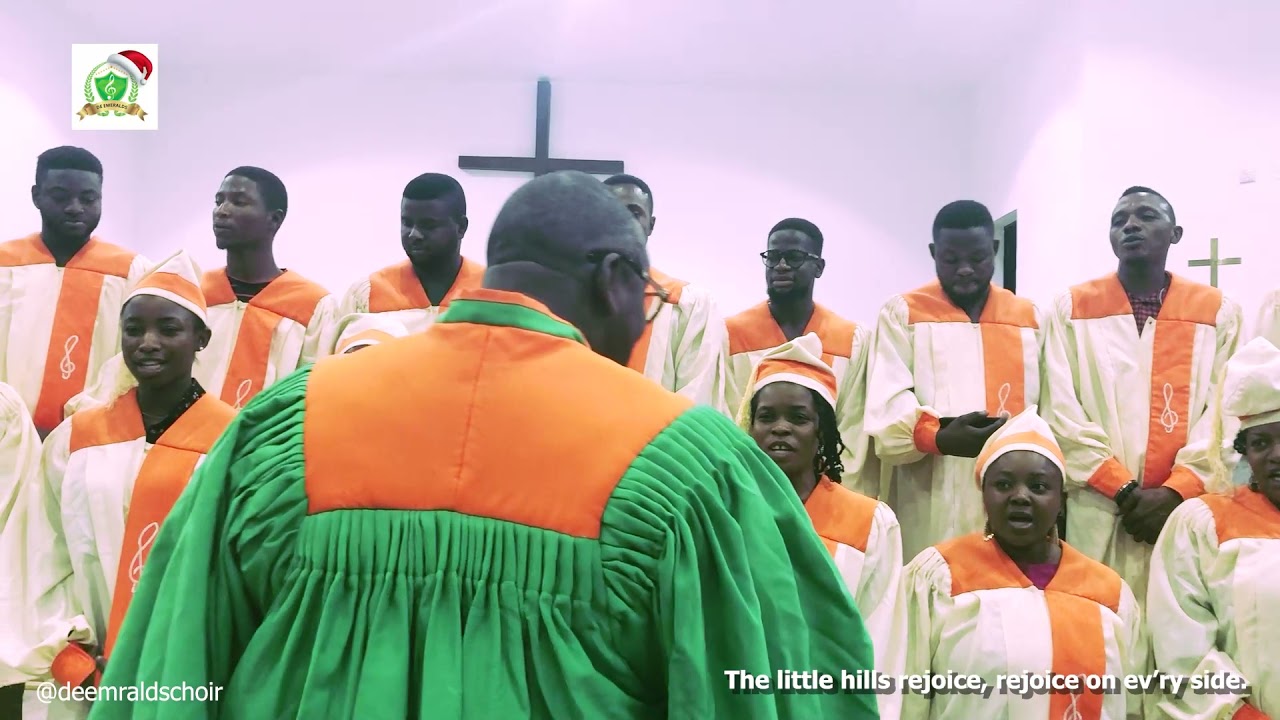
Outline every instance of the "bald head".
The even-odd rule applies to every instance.
[[[538,177],[521,187],[507,200],[493,224],[489,240],[484,286],[491,289],[517,292],[541,302],[557,316],[577,327],[593,351],[625,366],[645,326],[645,298],[648,268],[644,234],[628,210],[603,184],[587,174],[565,171]]]
[[[639,263],[647,270],[644,236],[629,212],[602,183],[589,175],[574,171],[561,171],[538,177],[518,189],[504,204],[493,224],[488,244],[487,261],[490,266],[524,262],[559,269],[569,269],[592,251],[612,251]]]

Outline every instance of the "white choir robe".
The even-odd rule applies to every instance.
[[[350,337],[361,330],[350,327],[363,317],[372,314],[384,314],[403,325],[410,335],[425,331],[448,305],[449,301],[462,291],[481,287],[485,268],[480,264],[464,257],[456,279],[439,305],[432,305],[410,262],[406,260],[380,270],[351,286],[339,302],[337,326],[333,334],[334,339],[325,354],[334,354],[339,346],[348,347]]]
[[[906,609],[902,585],[903,560],[899,524],[891,509],[884,503],[858,494],[824,477],[806,501],[805,506],[817,533],[823,541],[860,612],[873,645],[876,672],[897,678],[904,672],[907,640]],[[901,694],[893,693],[877,695],[880,720],[897,720],[901,712]]]
[[[921,552],[906,568],[909,639],[905,673],[978,675],[994,689],[1002,676],[1048,675],[1113,676],[1121,692],[1113,694],[1084,692],[1035,694],[1028,698],[993,690],[992,695],[954,693],[928,697],[910,692],[903,697],[903,717],[913,720],[975,720],[988,717],[1016,720],[1138,720],[1143,717],[1143,695],[1123,692],[1124,675],[1147,672],[1149,652],[1135,595],[1116,573],[1064,543],[1058,570],[1044,590],[1037,589],[994,540],[985,541],[979,532],[956,538]]]
[[[951,302],[937,281],[890,299],[880,311],[868,365],[866,426],[881,462],[893,468],[885,498],[903,525],[903,551],[908,558],[939,542],[981,529],[986,521],[979,488],[975,483],[975,459],[940,455],[935,440],[941,418],[952,418],[973,412],[1016,415],[1037,401],[1040,392],[1042,327],[1041,314],[1033,303],[993,284],[978,323]]]
[[[120,349],[120,313],[127,294],[150,266],[142,256],[94,237],[63,267],[58,267],[38,234],[0,244],[0,359],[0,380],[16,388],[40,430],[48,433],[64,419],[67,402],[93,384],[100,367]]]
[[[1254,332],[1254,337],[1264,337],[1275,346],[1280,347],[1280,288],[1268,293],[1264,298],[1255,323]]]
[[[193,375],[207,391],[238,410],[258,393],[303,366],[313,363],[333,346],[337,317],[337,299],[321,286],[292,271],[287,271],[272,281],[247,303],[239,300],[231,287],[225,268],[204,272],[201,285],[206,300],[211,338],[209,346],[197,354]]]
[[[0,616],[6,623],[23,616],[20,594],[16,591],[22,586],[18,579],[28,574],[26,548],[26,515],[17,505],[19,499],[30,493],[29,486],[41,481],[39,472],[40,466],[41,442],[26,406],[16,390],[0,382]],[[0,687],[21,683],[34,676],[28,648],[4,642],[5,636],[0,634]]]
[[[1186,499],[1204,493],[1204,480],[1209,477],[1213,413],[1209,411],[1215,379],[1238,344],[1242,321],[1240,307],[1214,288],[1173,275],[1159,317],[1148,320],[1140,336],[1126,294],[1115,274],[1074,287],[1058,297],[1047,323],[1045,346],[1045,384],[1039,408],[1054,432],[1066,459],[1067,511],[1066,537],[1081,551],[1115,569],[1144,601],[1152,546],[1133,539],[1123,528],[1113,497],[1129,481],[1137,479],[1144,488],[1168,487]]]
[[[724,365],[725,325],[713,298],[707,290],[667,275],[650,267],[650,278],[669,293],[668,300],[646,327],[631,356],[629,366],[653,380],[668,390],[687,397],[695,403],[709,405],[729,416],[729,410],[724,403]],[[657,297],[649,297],[648,303],[660,302]]]
[[[1252,689],[1248,697],[1229,691],[1201,693],[1187,691],[1179,699],[1168,695],[1160,699],[1160,710],[1174,720],[1229,718],[1233,720],[1261,720],[1280,717],[1280,625],[1273,614],[1280,605],[1280,512],[1266,497],[1247,488],[1234,488],[1231,495],[1207,494],[1182,504],[1171,515],[1154,550],[1147,600],[1148,623],[1151,628],[1156,669],[1173,676],[1242,675]]]
[[[28,486],[33,491],[20,498],[27,520],[28,573],[19,580],[20,615],[10,616],[0,628],[0,645],[6,656],[20,653],[26,657],[27,689],[24,695],[24,718],[85,718],[89,709],[87,703],[40,702],[35,690],[39,682],[50,679],[55,659],[73,643],[99,649],[119,628],[109,627],[115,615],[114,595],[123,580],[136,584],[167,508],[156,518],[154,527],[144,522],[136,534],[127,531],[154,509],[154,503],[139,502],[135,492],[138,480],[171,493],[170,505],[236,412],[209,393],[200,398],[152,445],[147,442],[134,390],[108,404],[77,413],[56,428],[45,441],[39,481]]]
[[[841,457],[843,467],[842,484],[867,497],[878,497],[880,488],[880,465],[871,451],[870,441],[862,429],[866,401],[866,371],[870,334],[865,328],[841,317],[823,306],[815,303],[812,315],[802,334],[815,333],[823,343],[823,359],[832,369],[837,381],[835,415],[845,450]],[[754,390],[750,386],[757,365],[766,352],[788,341],[765,302],[727,319],[725,405],[735,419]]]

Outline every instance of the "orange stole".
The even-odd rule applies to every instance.
[[[988,415],[1017,414],[1026,408],[1026,376],[1023,329],[1038,329],[1034,306],[1005,289],[993,285],[978,321],[981,333],[986,410]],[[908,323],[972,323],[971,318],[951,301],[937,281],[904,294],[909,313]]]
[[[395,312],[403,310],[431,308],[432,304],[410,262],[406,260],[376,272],[370,276],[369,313]],[[455,281],[446,294],[439,307],[444,308],[461,291],[479,288],[482,284],[485,267],[464,257]]]
[[[1156,322],[1153,349],[1148,441],[1143,472],[1143,488],[1162,486],[1172,476],[1175,456],[1186,444],[1189,431],[1191,406],[1190,384],[1194,360],[1197,325],[1216,326],[1216,318],[1222,304],[1222,293],[1216,289],[1172,275],[1170,285]],[[1124,289],[1116,275],[1112,274],[1071,288],[1073,320],[1084,320],[1134,314]]]
[[[816,531],[833,557],[839,544],[845,544],[865,554],[878,502],[842,486],[824,477],[819,482],[805,503],[805,508]]]
[[[646,325],[629,358],[628,367],[643,374],[646,369],[648,352],[652,336],[654,322],[650,322]],[[688,283],[665,274],[651,267],[649,276],[669,293],[667,303],[674,308],[680,301],[682,290]],[[662,302],[658,297],[649,297],[645,306],[646,316],[651,311],[653,303]]]
[[[103,655],[109,657],[145,563],[162,523],[188,483],[200,459],[207,454],[235,415],[234,410],[207,393],[182,415],[158,440],[148,453],[140,469],[131,494],[109,617]],[[135,391],[116,401],[115,412],[131,410],[141,423]]]
[[[1049,618],[1052,649],[1052,674],[1063,676],[1107,675],[1105,642],[1101,606],[1118,612],[1123,582],[1115,572],[1088,558],[1064,542],[1057,572],[1044,591]],[[935,546],[947,563],[952,575],[952,596],[970,592],[1010,588],[1031,588],[1032,584],[995,541],[984,541],[980,532],[955,538]],[[1065,692],[1051,693],[1049,719],[1064,718],[1073,704],[1080,720],[1100,720],[1103,707],[1104,693],[1084,690],[1082,677],[1082,692],[1075,696]]]
[[[692,403],[659,387],[650,380],[597,355],[578,342],[518,327],[446,322],[377,350],[345,356],[339,361],[319,363],[312,369],[307,391],[303,441],[309,514],[356,508],[442,510],[500,520],[583,538],[599,537],[601,517],[618,481],[648,444]],[[457,298],[517,305],[554,317],[541,303],[514,293],[477,288]],[[423,407],[465,421],[439,424],[405,422]],[[583,449],[582,439],[601,427],[610,428],[610,441]],[[360,447],[351,444],[352,429],[359,427]],[[431,373],[417,371],[425,361],[430,363]],[[604,397],[621,401],[601,404]]]
[[[318,303],[328,294],[326,290],[293,271],[285,271],[249,302],[239,328],[221,391],[221,400],[236,409],[240,409],[264,388],[273,337],[281,321],[286,318],[305,326],[309,325]],[[204,273],[202,280],[202,289],[209,307],[233,303],[237,300],[224,268]]]
[[[768,308],[768,302],[763,302],[731,317],[726,322],[730,347],[730,356],[774,348],[786,343],[787,339]],[[815,333],[823,343],[823,361],[832,366],[836,357],[850,358],[857,328],[856,324],[843,318],[819,304],[815,303],[813,312],[802,334]]]
[[[88,377],[88,366],[103,288],[106,276],[126,278],[136,254],[91,237],[88,242],[67,264],[64,269],[45,361],[41,390],[33,415],[34,424],[42,431],[50,431],[63,421],[65,404],[74,396],[83,391]],[[22,239],[0,245],[0,266],[12,267],[41,264],[53,264],[55,260],[37,233]]]
[[[1280,539],[1280,510],[1263,495],[1246,487],[1240,487],[1230,496],[1215,494],[1202,495],[1199,499],[1208,506],[1213,515],[1219,544],[1241,538],[1268,539]]]

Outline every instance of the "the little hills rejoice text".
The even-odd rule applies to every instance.
[[[724,674],[731,691],[743,693],[850,693],[873,694],[909,693],[923,695],[948,694],[980,694],[986,697],[996,694],[1029,697],[1037,694],[1058,693],[1075,694],[1089,692],[1101,694],[1136,693],[1143,694],[1158,693],[1179,697],[1188,692],[1195,694],[1248,694],[1248,682],[1238,674],[1206,674],[1190,676],[1175,676],[1158,673],[1117,677],[1112,675],[1062,675],[1049,673],[1006,675],[997,676],[995,684],[988,683],[980,676],[953,673],[893,676],[870,670],[844,671],[834,675],[815,670],[777,670],[772,675],[751,673],[745,670],[725,670]]]

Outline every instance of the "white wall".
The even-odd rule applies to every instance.
[[[73,132],[69,89],[84,82],[84,77],[72,78],[71,44],[81,37],[77,21],[58,15],[50,3],[6,4],[0,7],[0,48],[21,61],[0,75],[0,112],[3,116],[0,144],[0,193],[0,242],[39,231],[41,218],[29,199],[38,154],[58,145],[79,145],[95,153],[104,163],[103,217],[97,233],[106,239],[136,247],[135,197],[146,190],[136,185],[136,161],[153,133]]]
[[[1083,124],[1079,101],[1082,79],[1079,12],[1075,4],[1062,4],[1050,21],[1055,29],[1031,56],[1012,56],[999,72],[984,81],[973,96],[974,130],[968,195],[988,205],[996,219],[1014,210],[1018,211],[1017,293],[1044,305],[1080,271],[1075,254],[1061,250],[1078,246],[1082,230],[1080,223],[1080,182],[1083,172]]]
[[[887,295],[926,281],[931,273],[926,247],[932,215],[940,205],[964,193],[968,117],[957,117],[964,98],[871,95],[853,89],[736,91],[704,87],[600,85],[553,79],[551,151],[554,156],[625,160],[627,170],[646,179],[654,187],[658,224],[650,245],[655,266],[713,289],[729,313],[763,299],[763,267],[758,258],[772,223],[790,215],[806,217],[823,228],[830,270],[819,286],[818,298],[855,319],[870,321]],[[194,251],[203,266],[219,263],[209,228],[213,194],[224,172],[240,164],[261,165],[279,174],[289,187],[291,208],[277,242],[280,261],[337,291],[375,267],[399,260],[398,201],[403,185],[419,172],[438,171],[458,176],[467,193],[471,224],[463,252],[482,259],[489,228],[502,203],[528,177],[509,174],[464,173],[457,169],[457,155],[528,155],[533,146],[535,81],[454,86],[404,77],[325,76],[300,80],[268,79],[222,91],[217,68],[195,71],[170,64],[165,68],[165,127],[145,152],[141,174],[151,194],[141,241],[152,255],[180,245]]]

